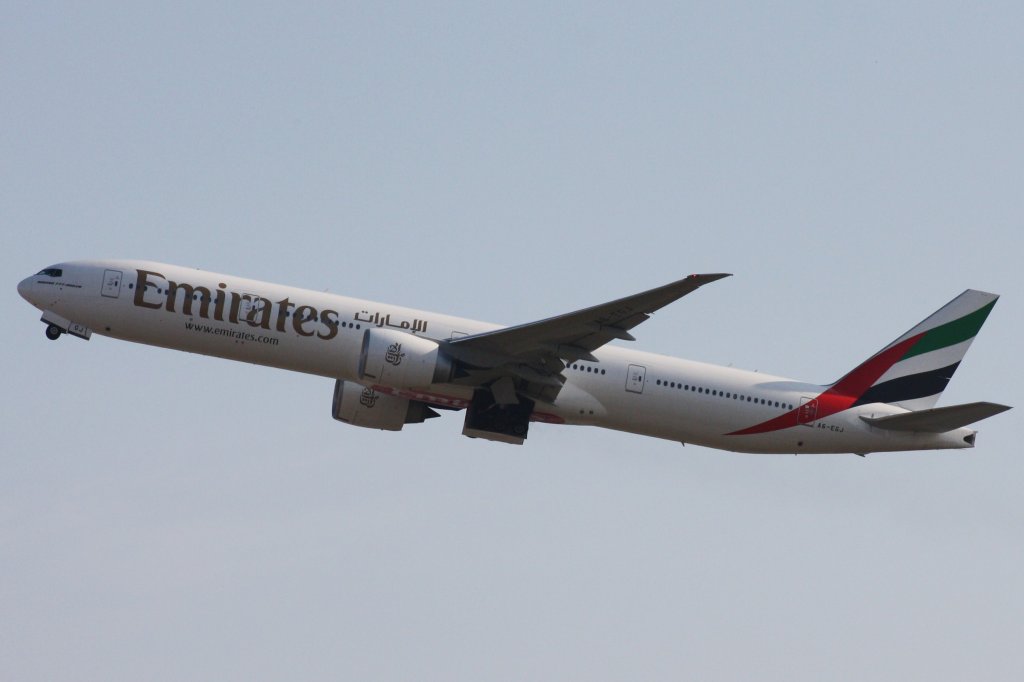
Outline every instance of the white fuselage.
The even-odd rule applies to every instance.
[[[154,262],[116,260],[61,263],[62,277],[33,276],[19,284],[19,292],[39,309],[104,336],[359,383],[358,362],[365,329],[386,327],[438,341],[499,329],[499,325]],[[852,408],[819,420],[757,434],[729,435],[791,411],[822,393],[824,386],[608,345],[594,352],[597,362],[572,362],[564,373],[567,380],[553,403],[537,403],[532,419],[552,423],[591,425],[727,450],[762,453],[846,453],[972,447],[974,430],[965,428],[939,434],[884,430],[871,427],[859,417],[874,417],[905,412],[902,408],[878,403]],[[441,383],[409,390],[372,385],[378,391],[441,405],[464,407],[473,395],[472,387]]]

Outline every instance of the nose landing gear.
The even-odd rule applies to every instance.
[[[47,338],[51,340],[56,340],[64,334],[78,337],[84,340],[89,340],[92,334],[92,330],[82,324],[73,322],[56,314],[51,311],[44,311],[40,321],[46,324],[46,328],[45,333]]]

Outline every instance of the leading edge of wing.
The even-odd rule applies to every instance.
[[[707,284],[732,275],[728,273],[694,274],[671,283],[636,294],[561,315],[453,340],[450,345],[455,348],[474,348],[513,357],[536,352],[550,353],[571,361],[587,357],[590,353],[614,339],[633,340],[628,331],[649,318],[650,314]]]

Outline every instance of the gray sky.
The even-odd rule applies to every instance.
[[[1024,677],[1024,464],[1019,445],[1024,294],[1020,282],[1024,97],[1020,3],[707,4],[626,6],[592,3],[302,5],[284,7],[8,2],[0,20],[0,262],[7,286],[0,309],[8,325],[0,442],[0,675],[3,679],[758,680],[1016,680]],[[505,323],[519,323],[589,305],[703,271],[737,273],[667,308],[637,330],[638,348],[824,382],[831,381],[969,286],[1004,294],[940,404],[992,399],[1019,408],[981,424],[977,449],[968,452],[810,457],[736,455],[600,430],[534,425],[524,448],[465,439],[456,414],[390,435],[332,422],[330,380],[111,341],[45,340],[38,316],[15,292],[16,281],[57,260],[91,257],[148,258]]]

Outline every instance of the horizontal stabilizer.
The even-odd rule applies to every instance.
[[[951,431],[1011,409],[1011,407],[987,402],[972,403],[924,410],[876,418],[861,417],[865,422],[874,427],[891,430],[937,433]]]

